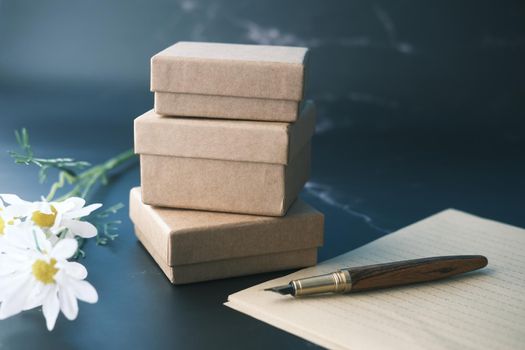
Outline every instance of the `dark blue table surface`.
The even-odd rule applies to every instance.
[[[440,210],[450,207],[524,227],[525,163],[525,67],[525,12],[522,2],[441,1],[423,4],[417,1],[386,2],[328,1],[254,2],[139,1],[131,3],[122,0],[110,3],[58,1],[39,3],[24,1],[1,1],[0,10],[0,192],[10,192],[35,200],[47,192],[49,184],[38,185],[36,169],[12,164],[5,151],[16,148],[13,129],[27,126],[36,152],[43,157],[70,156],[96,163],[133,146],[132,119],[152,107],[152,96],[148,88],[149,56],[177,40],[192,40],[311,46],[313,52],[308,95],[318,103],[319,115],[314,139],[312,180],[300,196],[326,214],[325,246],[318,252],[321,261],[357,247]],[[222,305],[229,294],[283,274],[273,273],[173,287],[134,236],[126,209],[116,215],[123,220],[117,240],[105,248],[87,244],[85,264],[89,271],[89,279],[99,291],[100,301],[94,305],[81,304],[79,318],[71,323],[61,316],[53,333],[47,332],[41,312],[36,310],[0,322],[0,349],[182,348],[227,347],[232,348],[309,347],[313,345],[227,308]],[[129,189],[140,184],[137,163],[113,178],[110,187],[100,189],[92,199],[109,205],[127,201]]]

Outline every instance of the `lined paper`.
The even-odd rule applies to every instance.
[[[525,230],[449,209],[379,239],[359,248],[313,267],[250,288],[231,295],[225,305],[325,347],[345,349],[524,349],[525,343]],[[488,257],[488,266],[484,269],[437,282],[345,295],[328,295],[296,299],[262,290],[266,288],[286,284],[293,279],[328,273],[341,268],[442,255],[464,255],[479,254]]]

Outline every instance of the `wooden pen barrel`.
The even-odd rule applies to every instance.
[[[458,256],[450,256],[434,257],[402,261],[391,263],[372,265],[348,269],[351,279],[352,287],[351,292],[375,289],[384,288],[402,285],[432,281],[475,270],[485,267],[488,262],[486,257],[479,255],[462,255]]]

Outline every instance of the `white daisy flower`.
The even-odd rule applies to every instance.
[[[5,253],[0,255],[0,319],[8,318],[21,312],[41,305],[48,330],[52,330],[60,311],[70,320],[74,320],[78,314],[78,299],[90,303],[95,303],[99,300],[97,293],[93,286],[84,280],[87,276],[87,271],[84,266],[76,262],[67,261],[76,251],[79,243],[74,239],[62,239],[53,246],[42,231],[35,227],[21,227],[8,232],[0,238],[0,247]]]
[[[96,236],[97,230],[95,226],[88,222],[79,220],[81,218],[88,215],[103,205],[98,203],[89,205],[84,207],[86,203],[84,199],[77,197],[72,197],[60,202],[48,202],[44,200],[37,202],[30,202],[22,200],[18,196],[11,194],[0,194],[3,201],[16,208],[17,212],[23,211],[24,216],[46,232],[56,235],[66,230],[66,237],[71,237],[78,236],[84,238],[90,238]]]

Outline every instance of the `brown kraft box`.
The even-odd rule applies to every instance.
[[[161,118],[151,110],[135,120],[135,152],[140,154],[142,194],[145,203],[157,206],[274,216],[283,216],[308,179],[310,170],[310,142],[315,123],[315,108],[313,103],[307,102],[298,122],[291,124],[287,123],[185,118]]]
[[[296,120],[299,115],[299,103],[303,98],[304,94],[307,62],[309,57],[307,48],[296,47],[188,42],[179,42],[153,56],[151,60],[151,89],[155,94],[155,112],[166,115],[237,119],[286,121],[291,122]]]
[[[317,248],[322,245],[324,218],[322,214],[299,199],[291,208],[286,216],[279,218],[248,215],[218,213],[179,209],[156,208],[145,204],[141,201],[141,192],[139,188],[133,188],[130,193],[130,216],[135,226],[136,235],[171,282],[175,284],[182,284],[266,272],[310,266],[315,265],[317,260]]]

